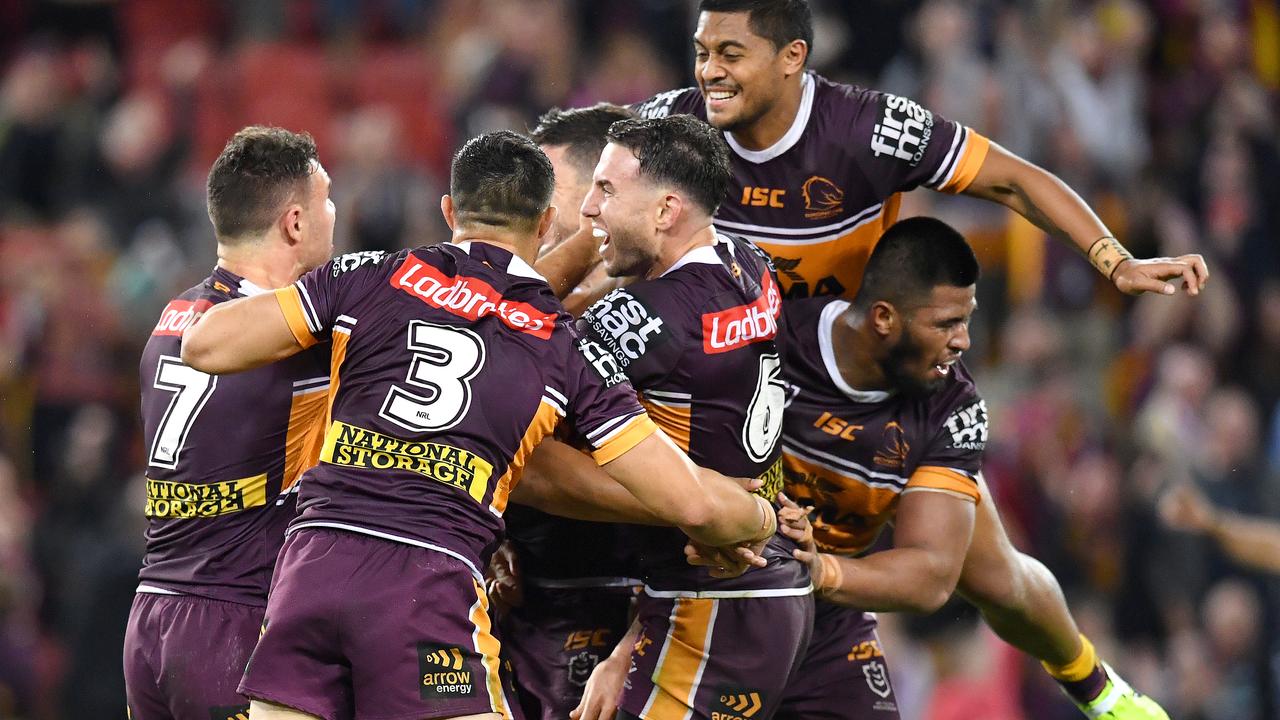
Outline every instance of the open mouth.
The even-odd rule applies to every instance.
[[[956,361],[956,358],[942,363],[938,363],[933,366],[933,371],[942,377],[946,377],[949,374],[952,367]]]
[[[707,90],[705,96],[709,106],[714,108],[723,106],[735,98],[739,95],[738,91],[718,88]]]
[[[592,234],[600,243],[598,248],[598,252],[603,253],[605,249],[609,244],[609,233],[602,228],[593,226],[592,230]]]

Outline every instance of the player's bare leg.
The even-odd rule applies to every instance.
[[[257,700],[251,700],[249,714],[250,720],[315,720],[318,716],[315,716],[283,705]]]
[[[1168,718],[1151,699],[1134,693],[1124,681],[1099,659],[1093,646],[1080,632],[1070,612],[1059,583],[1050,570],[1037,560],[1016,550],[1008,538],[984,478],[978,476],[983,499],[978,505],[973,536],[958,585],[959,593],[979,609],[988,625],[1006,642],[1038,659],[1083,712],[1091,718]]]

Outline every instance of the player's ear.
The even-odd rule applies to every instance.
[[[807,43],[801,39],[796,39],[781,49],[780,54],[783,60],[785,76],[789,77],[792,75],[803,71],[809,50]]]
[[[674,226],[684,211],[684,201],[678,194],[666,193],[658,205],[655,219],[657,228],[661,230],[667,230]]]
[[[456,222],[454,205],[450,195],[446,194],[442,196],[440,203],[441,211],[447,225],[452,232],[455,228]]]
[[[281,233],[289,245],[295,245],[301,243],[303,239],[304,210],[301,204],[295,203],[289,203],[280,217]]]
[[[537,236],[541,244],[553,227],[554,221],[558,214],[558,208],[554,205],[549,205],[539,217],[537,228]]]
[[[871,327],[879,338],[886,339],[894,336],[901,330],[902,318],[897,308],[891,303],[882,300],[874,302],[868,312]]]

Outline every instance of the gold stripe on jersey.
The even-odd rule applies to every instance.
[[[892,517],[899,495],[898,490],[866,484],[863,480],[802,459],[785,452],[783,460],[787,476],[785,491],[793,499],[802,504],[811,504],[828,510],[813,518],[815,540],[823,551],[850,554],[863,550],[873,542],[883,527]]]
[[[320,459],[329,464],[364,469],[409,471],[465,491],[478,502],[483,502],[493,468],[489,462],[468,450],[440,443],[409,441],[335,420],[329,427]]]
[[[631,418],[616,435],[606,443],[592,452],[592,456],[598,465],[603,465],[615,459],[630,450],[659,429],[646,412]]]
[[[885,230],[897,220],[901,204],[902,193],[895,193],[884,201],[879,215],[858,225],[848,232],[826,241],[809,244],[793,244],[774,242],[764,236],[750,235],[752,242],[773,257],[777,267],[777,276],[785,297],[790,297],[794,286],[802,282],[808,288],[800,296],[836,295],[852,300],[858,290],[866,264],[873,249]]]
[[[211,518],[265,505],[268,475],[264,474],[228,481],[197,484],[146,479],[146,495],[145,516],[155,518]]]
[[[282,481],[281,492],[288,490],[298,481],[303,473],[318,462],[324,443],[324,433],[328,407],[328,397],[327,386],[316,390],[295,395],[292,399],[285,446],[285,471]]]
[[[559,421],[559,411],[547,402],[540,402],[538,409],[522,438],[519,448],[509,464],[507,470],[497,483],[492,500],[491,507],[498,513],[504,512],[508,502],[510,491],[518,484],[529,455],[543,440],[553,432]]]
[[[500,714],[504,720],[512,720],[502,688],[500,673],[500,643],[492,633],[491,619],[488,613],[489,601],[481,585],[473,579],[473,586],[478,600],[473,607],[470,619],[474,627],[473,636],[474,651],[481,656],[482,664],[486,671],[486,684],[492,712]]]
[[[638,399],[656,425],[660,428],[683,450],[687,453],[690,447],[691,437],[692,414],[690,406],[672,406],[658,403],[650,400],[641,395]]]
[[[295,284],[275,290],[274,295],[283,313],[290,330],[299,344],[305,349],[314,345],[319,341],[310,330],[306,322],[300,292]]]
[[[976,481],[968,476],[949,468],[932,466],[920,466],[912,475],[909,480],[905,491],[916,489],[924,489],[946,491],[961,495],[976,502],[980,500],[980,492]]]
[[[961,193],[969,187],[978,174],[986,158],[990,148],[990,141],[985,137],[969,129],[967,139],[960,158],[956,164],[956,168],[950,180],[938,189],[942,191],[952,193]]]
[[[718,600],[706,598],[676,598],[669,628],[660,659],[652,678],[655,687],[642,715],[646,720],[685,720],[693,706],[699,671],[705,660],[708,641]]]
[[[330,383],[326,419],[326,423],[332,419],[332,407],[337,394],[340,383],[340,369],[345,359],[350,339],[349,333],[339,331],[332,334],[331,344]]]

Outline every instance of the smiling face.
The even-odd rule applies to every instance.
[[[913,396],[926,396],[940,389],[951,372],[954,364],[970,346],[969,323],[976,305],[975,294],[976,286],[958,287],[942,285],[934,288],[925,303],[899,313],[901,329],[896,341],[889,346],[886,356],[880,363],[883,372],[900,391]]]
[[[653,219],[664,194],[640,175],[640,162],[632,151],[618,144],[610,143],[605,147],[594,173],[591,187],[583,201],[581,212],[590,219],[597,233],[605,233],[599,250],[607,273],[612,277],[646,275],[659,259],[661,244]]]
[[[709,124],[723,131],[740,131],[761,119],[777,106],[783,81],[798,68],[792,47],[776,48],[770,40],[753,33],[749,26],[749,12],[701,12],[694,38],[695,62],[694,73],[703,96]],[[800,51],[800,68],[803,63],[804,51]]]

